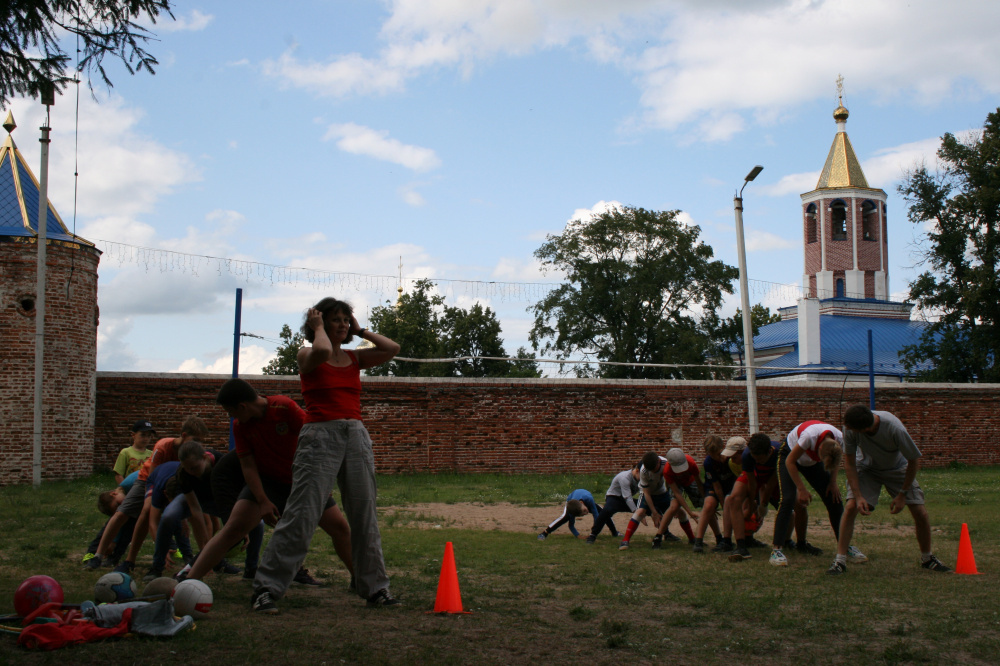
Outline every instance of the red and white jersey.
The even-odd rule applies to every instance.
[[[805,467],[814,465],[820,462],[818,447],[820,442],[832,435],[837,442],[843,446],[843,435],[840,430],[828,424],[814,420],[802,423],[789,433],[786,440],[790,450],[794,450],[796,446],[803,449],[804,454],[798,458],[797,463],[801,466]]]

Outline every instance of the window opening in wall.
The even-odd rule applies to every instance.
[[[878,227],[877,212],[876,205],[870,201],[865,201],[862,206],[862,239],[868,241],[872,241],[876,240],[875,231]]]
[[[807,243],[814,243],[818,241],[817,228],[817,216],[816,214],[817,208],[815,204],[811,204],[806,208],[805,221],[807,233]]]
[[[837,278],[835,285],[835,293],[836,297],[841,298],[845,296],[844,280]]]
[[[832,240],[847,240],[847,221],[846,211],[847,207],[844,201],[840,200],[836,200],[831,204]]]

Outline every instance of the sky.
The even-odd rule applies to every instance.
[[[933,169],[940,135],[974,132],[1000,104],[1000,4],[978,0],[931,1],[791,0],[303,0],[292,3],[177,2],[174,17],[151,25],[157,73],[130,75],[119,62],[105,61],[114,88],[82,83],[79,98],[69,89],[51,109],[50,199],[69,228],[104,250],[99,269],[98,371],[231,372],[236,288],[243,290],[241,331],[260,337],[241,337],[240,372],[255,375],[273,355],[282,324],[298,327],[307,308],[326,295],[351,301],[363,327],[372,308],[395,300],[400,273],[405,290],[419,277],[435,280],[447,303],[467,308],[477,301],[498,313],[508,353],[528,344],[529,307],[562,276],[539,265],[534,250],[569,222],[616,203],[656,210],[678,210],[723,261],[737,266],[733,197],[754,164],[765,169],[743,192],[750,300],[775,308],[794,304],[803,270],[800,194],[813,190],[836,132],[837,78],[843,76],[843,101],[851,113],[846,129],[870,184],[888,192],[889,290],[901,301],[918,273],[923,229],[909,221],[897,187],[907,171],[922,163]],[[38,174],[38,130],[45,110],[36,100],[13,100],[16,144]],[[740,302],[735,288],[721,314],[731,316]]]

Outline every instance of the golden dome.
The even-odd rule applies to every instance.
[[[845,122],[849,116],[849,111],[841,104],[834,110],[833,116],[836,122]]]

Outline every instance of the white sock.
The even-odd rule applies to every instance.
[[[842,564],[846,564],[847,556],[845,555],[837,554],[835,557],[835,561],[840,563]]]
[[[930,552],[925,552],[927,553],[921,553],[921,561],[924,563],[928,562],[933,556],[934,555]]]

